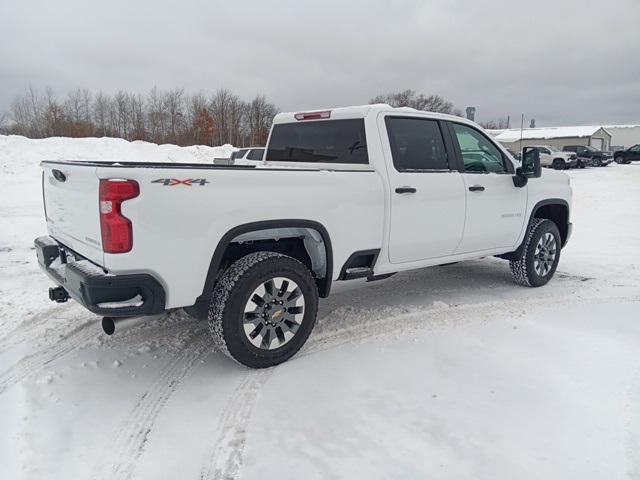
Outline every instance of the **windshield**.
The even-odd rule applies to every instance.
[[[276,124],[273,128],[266,156],[266,161],[306,162],[368,164],[368,156],[363,119],[345,119],[343,120],[317,121],[294,123]]]

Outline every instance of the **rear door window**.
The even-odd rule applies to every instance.
[[[449,170],[448,158],[439,124],[436,120],[406,117],[388,117],[385,119],[391,147],[394,167],[399,171]]]
[[[369,164],[363,119],[345,119],[343,120],[305,121],[295,123],[277,124],[273,127],[266,155],[266,160],[273,161],[354,164]]]

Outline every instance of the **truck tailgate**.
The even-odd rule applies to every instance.
[[[99,209],[99,181],[96,175],[96,168],[92,166],[50,162],[43,162],[43,197],[48,230],[51,236],[74,251],[98,264],[103,266],[103,256],[101,236]]]

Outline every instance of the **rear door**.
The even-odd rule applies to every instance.
[[[50,235],[63,244],[82,255],[99,264],[103,264],[103,255],[101,237],[99,209],[99,181],[96,175],[96,168],[92,166],[76,165],[43,162],[42,166],[43,170],[43,196],[47,226]]]
[[[386,162],[391,197],[389,257],[391,263],[411,262],[450,255],[454,252],[462,237],[465,213],[465,200],[464,183],[452,157],[453,153],[445,145],[445,137],[442,130],[443,125],[440,121],[421,117],[399,116],[380,117],[380,131],[386,131],[389,139],[388,150],[384,153],[392,158]]]
[[[515,246],[523,225],[527,199],[527,186],[520,188],[514,186],[512,178],[514,173],[513,165],[496,145],[481,131],[467,124],[449,122],[449,127],[460,165],[466,193],[466,214],[463,238],[456,253],[469,253]]]

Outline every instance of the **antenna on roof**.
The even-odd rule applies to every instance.
[[[524,113],[522,113],[521,118],[520,140],[519,145],[520,143],[519,148],[521,154],[522,152],[522,147],[523,133],[524,117]]]

